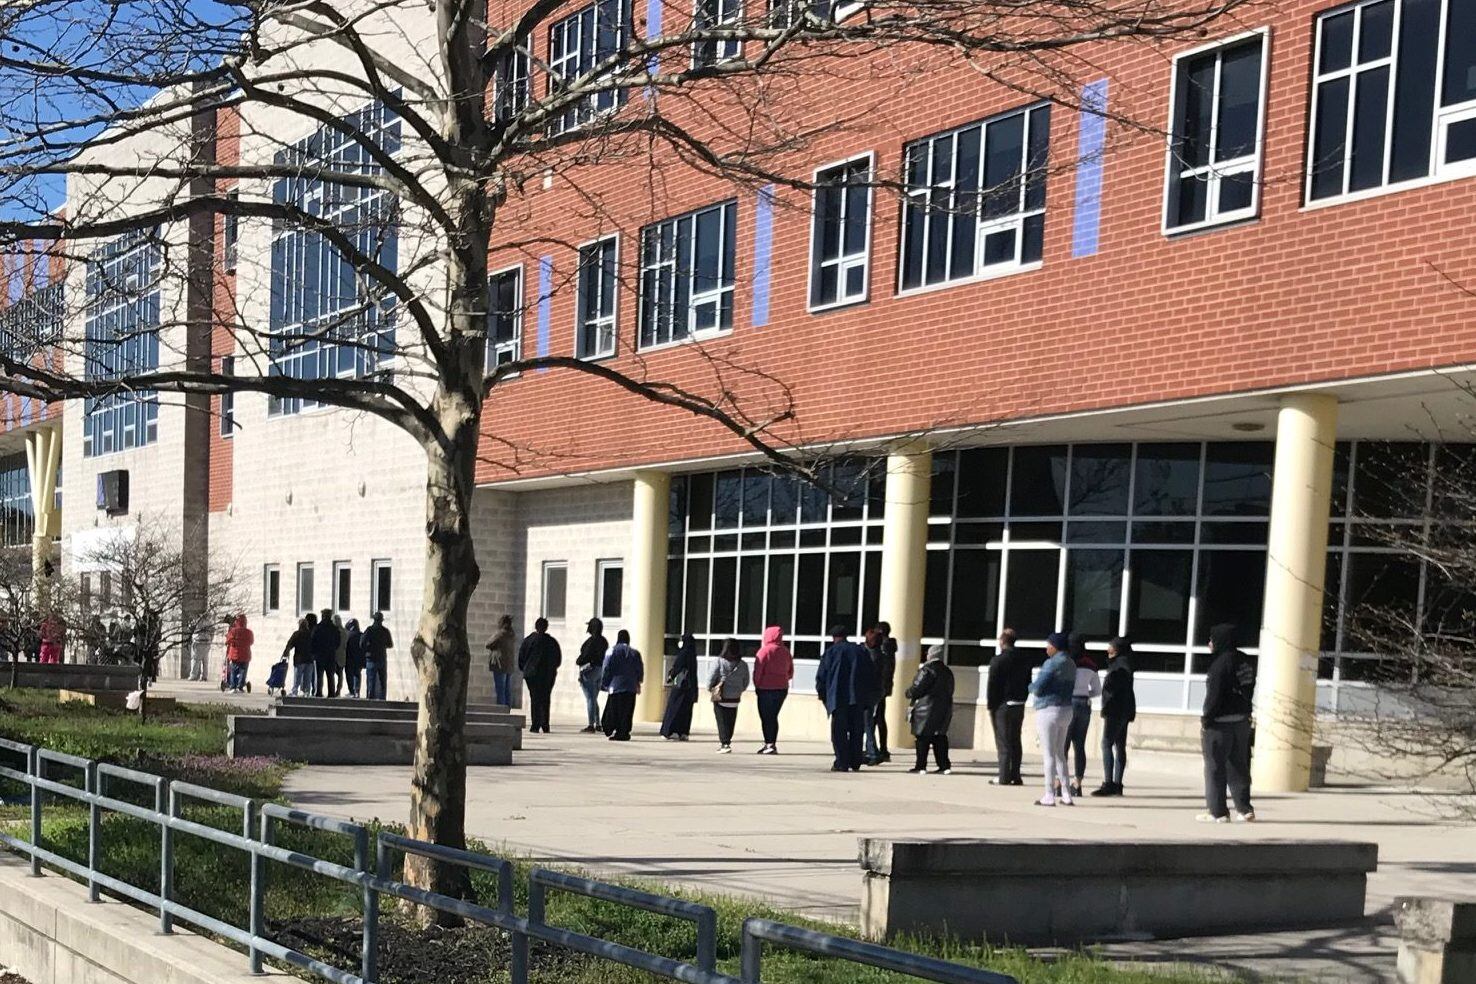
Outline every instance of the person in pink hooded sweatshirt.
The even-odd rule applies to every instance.
[[[785,701],[793,675],[793,659],[789,650],[782,641],[783,629],[776,625],[764,629],[762,644],[756,653],[753,680],[761,720],[764,744],[757,754],[777,755],[778,722],[780,711]]]

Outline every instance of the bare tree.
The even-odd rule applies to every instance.
[[[78,316],[58,341],[62,362],[0,357],[0,388],[48,400],[176,399],[204,413],[221,393],[261,393],[285,408],[304,401],[375,415],[406,432],[423,448],[427,470],[424,591],[413,651],[422,699],[409,825],[413,836],[456,847],[464,842],[465,747],[462,731],[470,661],[466,611],[479,577],[469,516],[478,455],[515,470],[535,451],[502,440],[484,408],[515,376],[541,370],[586,377],[699,420],[780,467],[816,479],[788,384],[723,350],[701,347],[703,372],[664,377],[628,341],[611,361],[519,353],[488,360],[489,325],[501,312],[488,287],[489,255],[565,242],[563,229],[527,220],[526,194],[557,181],[582,204],[575,220],[607,213],[611,175],[640,175],[647,190],[679,171],[733,184],[807,188],[805,149],[819,136],[868,125],[868,105],[849,105],[817,122],[794,94],[860,83],[880,92],[919,84],[940,67],[971,68],[986,82],[1073,107],[1084,79],[1101,74],[1089,54],[1099,44],[1147,44],[1198,32],[1236,8],[1242,0],[1048,0],[1023,6],[1010,0],[721,3],[653,3],[639,26],[628,0],[595,0],[582,41],[545,60],[529,46],[574,10],[565,0],[413,0],[256,0],[200,5],[183,0],[30,0],[0,8],[0,172],[5,180],[0,245],[41,241],[65,257],[90,309],[125,308],[142,292],[174,282],[181,299],[158,324],[127,324],[108,346],[87,339]],[[241,296],[222,320],[234,338],[235,372],[226,375],[209,355],[211,249],[179,242],[208,242],[218,219],[328,244],[346,286],[340,302],[309,317],[265,317],[265,301]],[[462,887],[457,871],[417,858],[408,875],[418,885],[454,893]],[[240,157],[217,156],[212,125],[225,118],[240,123]],[[305,351],[331,351],[335,371],[303,375],[286,367]],[[65,216],[51,212],[59,179],[70,187]],[[876,187],[905,192],[902,174],[875,175]],[[149,359],[150,344],[176,336],[168,358]],[[974,215],[980,200],[962,196],[955,207]],[[293,271],[268,268],[258,285]],[[280,138],[315,127],[305,142]]]

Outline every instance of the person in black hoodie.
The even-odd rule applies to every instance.
[[[340,638],[340,633],[332,621],[333,610],[324,609],[317,624],[312,630],[311,645],[316,668],[315,689],[314,696],[320,697],[337,696],[336,691],[329,694],[337,665],[336,655]]]
[[[998,654],[990,660],[987,671],[986,706],[992,720],[998,764],[998,776],[990,782],[994,785],[1023,785],[1021,774],[1022,744],[1021,733],[1032,674],[1031,662],[1015,649],[1016,634],[1013,629],[1005,628],[998,641]]]
[[[672,666],[666,677],[667,699],[660,735],[667,740],[686,741],[690,733],[693,712],[698,693],[698,668],[695,639],[690,633],[683,633]]]
[[[601,671],[607,653],[610,649],[609,643],[602,633],[603,623],[599,618],[591,618],[587,624],[588,636],[581,646],[576,662],[579,684],[586,701],[587,725],[580,733],[595,733],[601,730],[602,725],[598,697],[601,686]]]
[[[551,694],[562,659],[561,649],[557,640],[547,633],[548,620],[541,617],[535,621],[534,632],[523,639],[518,656],[518,666],[528,688],[530,700],[530,733],[549,733],[549,722]]]
[[[1101,716],[1104,722],[1101,745],[1104,765],[1104,778],[1101,786],[1090,795],[1096,797],[1118,796],[1123,794],[1122,780],[1126,764],[1126,741],[1129,724],[1136,718],[1136,706],[1131,644],[1124,637],[1116,637],[1109,643],[1107,672],[1103,678]]]
[[[1235,647],[1235,626],[1221,623],[1210,630],[1212,660],[1206,675],[1206,692],[1201,722],[1207,812],[1197,817],[1202,822],[1226,823],[1232,818],[1226,803],[1227,784],[1235,807],[1234,820],[1244,822],[1255,821],[1250,795],[1251,721],[1256,674],[1255,662]]]
[[[346,641],[346,681],[350,697],[358,698],[362,696],[361,683],[365,664],[362,648],[362,631],[357,619],[351,618],[345,623]]]

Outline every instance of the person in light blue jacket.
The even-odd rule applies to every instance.
[[[1046,643],[1047,659],[1030,685],[1030,691],[1033,695],[1037,731],[1044,758],[1044,793],[1037,806],[1074,805],[1067,761],[1064,751],[1073,716],[1073,695],[1076,677],[1076,665],[1068,653],[1068,640],[1065,634],[1057,632],[1048,636]]]

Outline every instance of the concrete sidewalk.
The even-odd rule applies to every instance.
[[[756,897],[809,916],[854,921],[861,892],[856,839],[865,835],[924,837],[1019,837],[1110,840],[1141,838],[1335,839],[1376,841],[1380,846],[1380,870],[1370,879],[1368,925],[1320,932],[1110,945],[1104,951],[1127,959],[1182,960],[1330,982],[1393,981],[1394,943],[1387,910],[1397,894],[1470,894],[1476,869],[1476,830],[1441,821],[1430,803],[1418,794],[1375,788],[1337,788],[1301,795],[1260,797],[1255,825],[1204,825],[1193,821],[1201,807],[1197,760],[1186,756],[1141,753],[1129,768],[1127,798],[1086,801],[1072,809],[1036,807],[1037,787],[999,788],[987,785],[991,764],[958,757],[951,777],[907,775],[902,754],[888,766],[854,775],[830,774],[828,746],[785,743],[782,755],[759,757],[751,746],[718,756],[714,742],[667,743],[647,732],[625,745],[578,733],[566,725],[550,736],[530,735],[513,768],[471,769],[467,813],[469,834],[517,853],[608,873],[636,875],[712,891]],[[405,821],[411,772],[404,768],[317,767],[292,774],[286,793],[304,808],[345,816]]]

